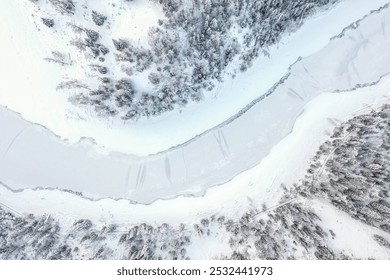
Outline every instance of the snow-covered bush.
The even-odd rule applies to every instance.
[[[48,27],[50,28],[54,26],[54,20],[49,18],[41,18],[43,23]]]
[[[50,2],[60,13],[70,15],[74,15],[75,11],[75,3],[71,0],[49,0]]]

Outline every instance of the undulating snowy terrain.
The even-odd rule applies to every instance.
[[[54,20],[56,16],[48,1],[38,7],[34,1],[6,0],[0,4],[0,12],[5,24],[0,27],[0,37],[5,38],[0,55],[1,63],[0,105],[0,258],[53,258],[206,259],[210,258],[333,259],[363,258],[390,259],[390,253],[389,148],[388,144],[389,118],[390,78],[390,8],[386,1],[344,0],[314,12],[295,29],[284,33],[279,42],[267,48],[267,53],[253,60],[247,71],[226,77],[198,103],[192,103],[155,117],[128,122],[113,118],[98,118],[88,109],[70,104],[65,92],[56,89],[60,83],[75,76],[89,82],[84,55],[75,51],[69,43],[66,22],[58,21],[55,30],[48,32],[39,15],[45,13]],[[89,7],[105,13],[108,17],[105,27],[112,38],[128,37],[139,48],[147,44],[147,31],[165,17],[162,7],[155,1],[115,1],[102,4],[76,3],[84,8],[84,14],[77,10],[75,18],[93,28],[96,22],[86,20]],[[67,53],[61,66],[46,59],[55,50]],[[142,71],[135,85],[150,87]],[[109,45],[107,37],[101,36],[102,44]]]

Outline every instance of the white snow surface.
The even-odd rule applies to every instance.
[[[57,85],[63,80],[90,75],[80,62],[85,60],[77,50],[66,41],[66,34],[60,31],[66,27],[62,25],[53,36],[43,30],[39,17],[31,13],[33,4],[28,1],[16,0],[5,0],[0,2],[0,14],[3,20],[0,30],[0,35],[3,39],[0,61],[10,61],[0,65],[0,72],[2,79],[0,86],[0,104],[22,114],[24,118],[32,122],[41,124],[71,143],[76,143],[83,137],[93,138],[99,145],[111,150],[142,156],[157,153],[186,142],[200,134],[219,125],[236,114],[249,103],[267,92],[284,75],[288,73],[288,68],[300,57],[306,57],[323,49],[329,42],[330,38],[340,33],[345,27],[388,2],[388,0],[345,0],[333,8],[308,19],[298,31],[284,37],[282,41],[269,49],[270,57],[260,57],[249,70],[233,79],[228,77],[212,92],[206,95],[204,101],[156,118],[144,119],[135,123],[99,119],[92,113],[76,107],[67,102],[67,94],[56,90]],[[146,40],[146,29],[156,24],[158,18],[162,17],[162,11],[154,4],[141,5],[137,0],[124,5],[111,1],[91,1],[87,4],[101,11],[115,15],[117,19],[107,27],[114,38],[126,37],[142,45]],[[43,59],[56,49],[69,54],[69,58],[75,66],[62,69],[57,64],[50,64]],[[78,11],[76,19],[87,16]],[[144,80],[142,75],[137,79]],[[79,6],[84,2],[78,1]]]
[[[385,260],[390,258],[390,254],[389,250],[372,241],[373,234],[383,235],[387,238],[389,238],[390,234],[375,228],[369,226],[358,220],[353,219],[347,214],[334,207],[334,206],[327,202],[317,200],[311,204],[315,210],[320,216],[322,220],[320,224],[332,228],[335,232],[336,238],[333,239],[329,238],[329,247],[342,251],[355,259],[367,259],[372,258]]]

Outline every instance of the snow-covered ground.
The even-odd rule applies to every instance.
[[[331,248],[336,248],[340,250],[344,250],[346,254],[353,256],[356,259],[365,259],[369,256],[378,259],[389,259],[390,255],[389,251],[379,245],[375,242],[372,242],[372,234],[384,234],[380,230],[376,229],[356,220],[352,219],[348,214],[344,213],[328,203],[321,201],[316,201],[316,203],[312,205],[317,213],[322,217],[321,225],[332,225],[337,237],[333,240],[329,239]]]
[[[306,21],[298,31],[284,38],[278,45],[270,48],[270,57],[260,57],[251,69],[233,79],[226,78],[223,84],[218,87],[202,102],[156,118],[142,120],[133,124],[126,124],[115,122],[106,123],[102,120],[98,120],[89,113],[74,107],[66,102],[67,96],[60,92],[53,93],[58,84],[63,80],[63,72],[58,65],[50,64],[43,60],[51,51],[59,49],[69,54],[71,59],[76,65],[80,58],[80,54],[61,39],[63,34],[57,34],[57,39],[46,36],[35,27],[41,20],[30,13],[24,7],[33,4],[19,0],[6,0],[1,2],[0,14],[4,23],[0,29],[0,35],[4,40],[0,60],[5,61],[14,61],[11,65],[7,63],[0,66],[0,71],[3,81],[0,86],[0,103],[21,114],[28,120],[45,126],[61,137],[75,143],[84,137],[91,137],[100,145],[112,150],[139,155],[153,154],[184,143],[229,119],[252,101],[264,94],[288,72],[288,68],[300,57],[306,57],[320,50],[328,44],[330,38],[340,33],[345,27],[386,3],[386,0],[345,0],[330,10],[314,16]],[[110,8],[109,12],[117,14],[119,22],[113,24],[112,29],[113,35],[130,37],[141,42],[146,38],[141,36],[148,27],[153,25],[162,14],[157,8],[144,10],[136,5],[132,8],[106,5],[102,5],[101,10]],[[66,73],[67,77],[88,75],[80,65],[69,69]],[[125,14],[152,19],[146,22],[139,20],[120,22]],[[126,30],[125,26],[135,23],[140,25]],[[15,18],[21,19],[21,24],[14,24]],[[236,98],[238,92],[241,98]]]
[[[326,46],[318,52],[297,62],[291,67],[288,77],[272,91],[271,95],[253,105],[250,109],[187,143],[156,155],[144,157],[137,157],[109,151],[94,144],[92,140],[85,139],[75,145],[62,141],[48,130],[24,120],[20,116],[0,107],[0,121],[4,136],[0,141],[1,160],[0,165],[0,180],[14,190],[37,187],[66,189],[81,192],[86,196],[94,199],[106,197],[123,198],[142,203],[150,203],[158,199],[167,199],[182,195],[203,195],[209,187],[226,183],[240,173],[259,164],[267,162],[269,153],[277,143],[283,140],[297,124],[296,119],[306,111],[311,100],[315,102],[319,98],[331,98],[315,110],[322,113],[317,115],[316,122],[330,118],[330,111],[337,109],[343,113],[352,112],[366,104],[379,104],[386,102],[390,68],[390,55],[387,51],[390,37],[385,25],[389,20],[390,11],[387,7],[379,12],[375,12],[346,31],[342,36],[335,38]],[[265,181],[273,180],[275,176],[295,167],[295,174],[301,166],[289,157],[290,167],[279,168],[280,163],[276,161],[267,172],[259,172]],[[314,147],[320,143],[309,130],[305,130],[310,137],[304,135],[299,139],[306,139],[302,147],[306,147],[316,140]],[[350,89],[366,86],[368,94],[358,94]],[[380,87],[373,90],[369,85],[377,82],[381,79]],[[314,119],[307,119],[307,125],[315,126]],[[298,144],[289,149],[301,151]],[[329,94],[333,91],[349,91],[344,93]],[[319,131],[317,136],[321,139],[323,131]],[[289,154],[293,151],[285,151]]]

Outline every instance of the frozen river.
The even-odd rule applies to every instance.
[[[304,111],[307,104],[314,99],[330,92],[347,91],[339,95],[354,95],[353,88],[368,87],[382,80],[390,79],[386,76],[390,71],[389,34],[390,11],[387,7],[368,16],[352,25],[318,52],[299,60],[291,66],[288,73],[280,73],[283,79],[244,110],[218,126],[185,143],[155,155],[143,156],[134,156],[116,152],[110,152],[98,146],[91,139],[84,139],[75,145],[62,140],[44,127],[25,120],[18,114],[11,111],[4,107],[0,107],[0,181],[15,190],[27,188],[56,188],[81,192],[86,196],[92,198],[124,198],[141,203],[150,203],[158,199],[172,198],[181,195],[195,196],[204,194],[209,187],[225,183],[244,171],[258,164],[270,153],[271,149],[292,131],[297,119]],[[349,102],[347,98],[338,100],[336,96],[333,101],[323,104],[331,107],[333,102]],[[252,75],[251,79],[257,80],[260,78]]]

